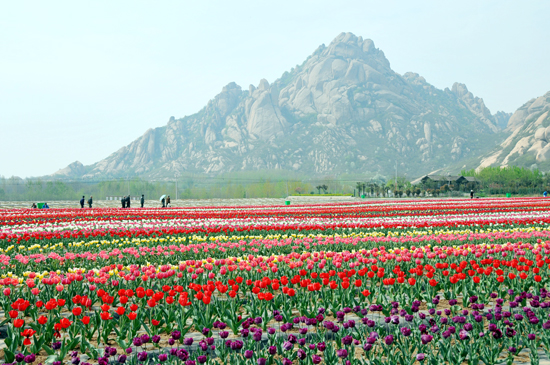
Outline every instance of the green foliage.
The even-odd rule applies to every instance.
[[[509,167],[488,167],[479,171],[471,170],[464,170],[460,173],[464,176],[472,176],[479,180],[485,193],[492,194],[503,194],[507,193],[516,194],[539,194],[546,190],[550,190],[550,174],[545,175],[537,169],[532,170],[524,167],[511,166]]]

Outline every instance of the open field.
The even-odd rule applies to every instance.
[[[254,198],[232,199],[182,199],[176,200],[174,199],[170,202],[172,207],[218,206],[275,205],[284,205],[286,200],[291,201],[291,204],[312,204],[338,202],[360,201],[360,199],[346,196],[329,196],[325,197],[313,196],[304,196],[302,197],[274,198]],[[0,209],[9,209],[28,208],[32,205],[33,201],[0,201]],[[94,200],[93,205],[94,208],[117,208],[121,207],[120,201],[116,200]],[[59,201],[47,202],[51,208],[79,208],[79,200],[72,201]],[[163,205],[157,200],[145,200],[144,208],[159,208]],[[131,207],[140,207],[139,201],[131,200]],[[88,208],[87,203],[84,207]]]
[[[550,200],[539,198],[461,199],[358,200],[326,202],[296,202],[284,207],[284,199],[211,200],[206,204],[167,209],[114,209],[95,203],[95,209],[14,209],[2,204],[0,212],[0,322],[1,354],[4,362],[56,363],[207,364],[482,364],[549,363],[550,343],[550,227]]]

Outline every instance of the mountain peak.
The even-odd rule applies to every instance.
[[[404,170],[414,174],[431,171],[450,162],[458,162],[491,146],[482,142],[482,137],[491,135],[498,129],[482,100],[473,96],[463,84],[454,84],[452,92],[438,90],[418,74],[408,73],[402,76],[392,70],[383,52],[375,47],[374,42],[348,32],[339,34],[328,46],[319,46],[305,62],[271,83],[264,79],[244,91],[234,82],[228,84],[197,113],[181,119],[171,119],[167,125],[147,132],[140,138],[94,165],[85,168],[85,177],[137,175],[151,177],[165,177],[175,169],[201,173],[215,173],[244,170],[287,169],[312,174],[366,172],[391,173],[392,168],[388,161],[407,160]]]
[[[389,62],[386,58],[383,52],[375,47],[374,42],[370,39],[364,39],[349,32],[343,32],[336,37],[322,53],[326,56],[334,56],[349,59],[364,60],[370,58],[374,59],[382,63],[385,67],[389,68]]]
[[[455,82],[452,86],[451,90],[457,97],[461,98],[468,94],[469,93],[468,89],[466,85],[462,83]]]

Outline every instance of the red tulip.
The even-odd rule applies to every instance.
[[[19,328],[23,326],[24,324],[24,320],[22,319],[15,319],[13,323],[15,328]]]
[[[47,322],[47,317],[43,316],[40,316],[38,319],[38,323],[41,325],[45,325]]]

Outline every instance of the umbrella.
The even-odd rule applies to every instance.
[[[162,201],[165,197],[166,199],[166,195],[162,195],[159,199],[159,201]]]

